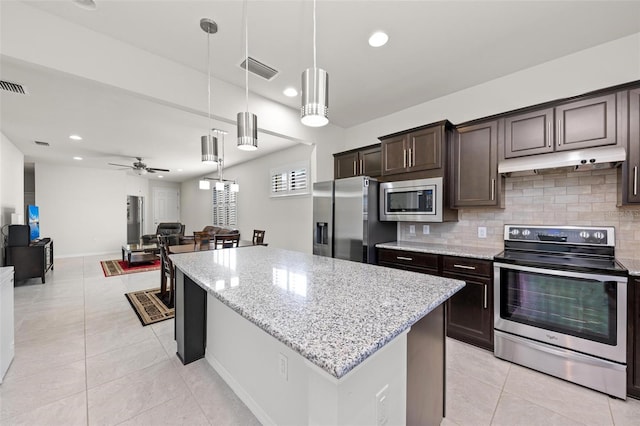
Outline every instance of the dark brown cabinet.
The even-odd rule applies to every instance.
[[[628,395],[640,398],[640,278],[636,277],[630,277],[628,288],[628,327],[627,331],[628,341],[627,348],[628,352],[627,361],[627,373],[628,377],[627,386],[627,391]]]
[[[498,174],[498,139],[497,135],[498,125],[495,121],[456,128],[452,144],[453,198],[453,208],[480,206],[497,206],[501,205],[502,180]]]
[[[339,179],[357,176],[365,176],[376,177],[381,175],[381,150],[380,143],[367,147],[334,154],[334,179]]]
[[[382,176],[428,170],[441,169],[443,165],[443,140],[445,139],[446,123],[440,123],[430,126],[396,134],[381,137],[382,155]]]
[[[640,203],[640,89],[636,89],[628,91],[628,135],[627,160],[623,166],[624,179],[623,189],[623,202],[626,204]]]
[[[43,284],[45,283],[45,276],[49,269],[53,269],[53,240],[46,238],[37,243],[34,243],[28,246],[11,246],[5,247],[6,255],[5,263],[7,266],[14,265],[15,281],[27,280],[25,279],[40,277]]]
[[[534,111],[529,111],[515,115],[509,116],[504,119],[504,158],[511,158],[557,151],[573,150],[608,145],[616,145],[618,141],[618,101],[616,92],[604,95],[573,101]]]
[[[493,350],[493,297],[492,261],[449,256],[443,256],[442,277],[464,280],[467,285],[447,301],[447,336],[488,349]]]
[[[447,302],[446,322],[447,326],[447,336],[493,351],[493,261],[479,259],[391,249],[379,248],[378,253],[378,264],[383,266],[457,279],[465,281],[465,287],[451,297]]]

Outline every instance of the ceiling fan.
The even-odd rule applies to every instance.
[[[126,165],[111,163],[107,163],[110,165],[130,168],[139,175],[142,175],[147,173],[164,172],[171,172],[167,169],[147,167],[147,165],[141,161],[144,159],[141,157],[134,157],[138,160],[132,164],[134,165]]]

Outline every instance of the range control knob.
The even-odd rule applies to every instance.
[[[605,238],[605,234],[604,233],[600,231],[596,231],[593,235],[598,240],[603,240]]]
[[[510,232],[511,235],[516,236],[520,234],[520,233],[519,229],[512,229]]]
[[[590,236],[589,232],[585,231],[581,231],[579,234],[580,237],[584,239],[588,239]]]
[[[531,233],[531,231],[527,229],[525,229],[522,231],[522,235],[526,237],[530,235]]]

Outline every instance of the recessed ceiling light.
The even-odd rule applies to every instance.
[[[182,172],[184,170],[182,169],[177,169],[178,172]]]
[[[165,176],[161,175],[158,175],[158,178],[162,178]]]
[[[75,160],[79,160],[77,161],[83,160],[83,158],[78,156],[74,156],[73,159]]]
[[[380,47],[386,44],[389,38],[389,36],[385,33],[381,31],[377,31],[371,35],[368,41],[370,46],[375,47]]]
[[[288,97],[294,97],[298,95],[298,91],[294,88],[292,87],[287,87],[283,92],[284,95]]]
[[[79,141],[83,139],[81,136],[74,134],[73,134],[68,137],[71,139],[77,141]]]

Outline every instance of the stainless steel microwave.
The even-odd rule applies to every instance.
[[[391,182],[384,182],[380,184],[380,221],[386,221],[438,222],[443,222],[444,196],[443,177]]]

